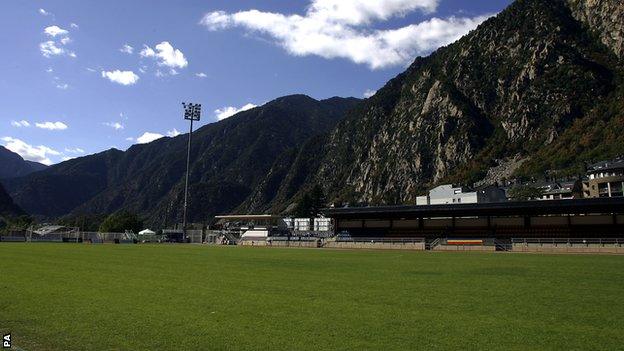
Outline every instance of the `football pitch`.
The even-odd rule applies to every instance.
[[[476,253],[453,253],[216,247],[193,245],[143,245],[31,244],[1,243],[0,248],[0,333],[11,332],[13,345],[25,350],[320,350],[508,349],[619,349],[624,343],[624,256],[548,255]]]

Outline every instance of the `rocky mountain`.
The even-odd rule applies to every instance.
[[[0,146],[0,179],[3,179],[24,176],[34,172],[42,170],[47,168],[47,166],[40,163],[25,160],[19,155],[9,150],[2,146]]]
[[[243,112],[222,121],[207,125],[194,132],[191,159],[190,186],[191,200],[189,204],[190,221],[202,221],[216,214],[230,211],[242,204],[265,178],[272,166],[290,158],[302,145],[334,128],[347,111],[358,103],[358,99],[335,98],[319,101],[303,95],[294,95],[277,99],[257,108]],[[150,223],[156,226],[164,226],[180,221],[186,163],[187,134],[172,138],[163,138],[148,144],[133,146],[124,152],[113,149],[97,154],[70,160],[28,176],[4,181],[16,202],[31,214],[49,217],[84,214],[110,213],[123,208],[139,213]]]
[[[378,204],[411,203],[427,188],[448,181],[470,185],[487,176],[489,168],[499,166],[496,160],[521,159],[525,161],[513,172],[515,176],[538,174],[548,169],[563,169],[573,173],[581,170],[583,161],[603,157],[610,157],[624,152],[624,138],[620,132],[624,124],[622,50],[624,30],[624,3],[618,0],[517,0],[508,8],[453,44],[440,49],[427,58],[417,58],[411,66],[347,116],[330,135],[326,146],[327,154],[315,161],[319,169],[310,182],[321,184],[332,200]]]
[[[584,162],[624,154],[624,20],[624,3],[618,0],[517,0],[508,8],[456,42],[416,61],[366,101],[336,98],[320,101],[299,95],[282,98],[197,130],[192,154],[190,220],[202,221],[222,212],[280,212],[290,210],[306,192],[321,185],[329,201],[377,204],[410,204],[427,189],[440,183],[485,184],[512,177],[530,177],[555,169],[572,175],[583,171]],[[114,150],[69,161],[25,177],[3,181],[18,204],[31,213],[48,216],[109,213],[122,208],[140,213],[157,228],[180,220],[185,164],[186,135],[133,146],[125,152]]]

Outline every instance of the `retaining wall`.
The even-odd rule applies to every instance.
[[[494,246],[478,245],[439,245],[435,247],[434,246],[434,251],[496,251],[496,247]]]
[[[416,250],[425,251],[425,243],[394,243],[372,242],[335,242],[331,241],[325,243],[323,247],[326,248],[354,249],[376,249],[399,250]]]
[[[519,243],[517,244],[513,244],[513,252],[542,252],[549,253],[547,252],[556,253],[603,253],[624,254],[624,246],[596,244],[574,244],[570,245],[566,244],[530,244]]]
[[[317,248],[318,246],[317,241],[271,241],[266,243],[266,246],[275,247],[296,247]]]
[[[267,242],[264,240],[242,240],[240,241],[239,241],[238,245],[243,246],[267,246]]]

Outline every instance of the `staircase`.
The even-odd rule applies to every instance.
[[[221,231],[220,230],[219,234],[222,235],[234,245],[237,245],[239,240],[239,238],[233,232],[225,230]]]
[[[428,250],[434,250],[438,245],[439,247],[441,239],[437,238],[436,239],[429,241],[428,240],[425,244],[425,249]]]
[[[512,245],[511,240],[498,240],[498,239],[494,241],[494,242],[496,249],[496,251],[503,251],[507,252],[508,251],[512,251],[513,246]]]

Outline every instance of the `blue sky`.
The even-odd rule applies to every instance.
[[[465,1],[453,0],[352,0],[262,1],[71,0],[42,1],[4,0],[0,2],[0,43],[5,57],[0,63],[0,143],[28,159],[49,164],[115,147],[124,150],[132,144],[186,131],[188,127],[182,118],[181,101],[201,102],[204,109],[201,125],[214,122],[242,108],[262,104],[282,95],[301,93],[320,99],[336,96],[363,97],[403,70],[417,55],[426,55],[438,47],[454,40],[509,4],[510,0]]]

